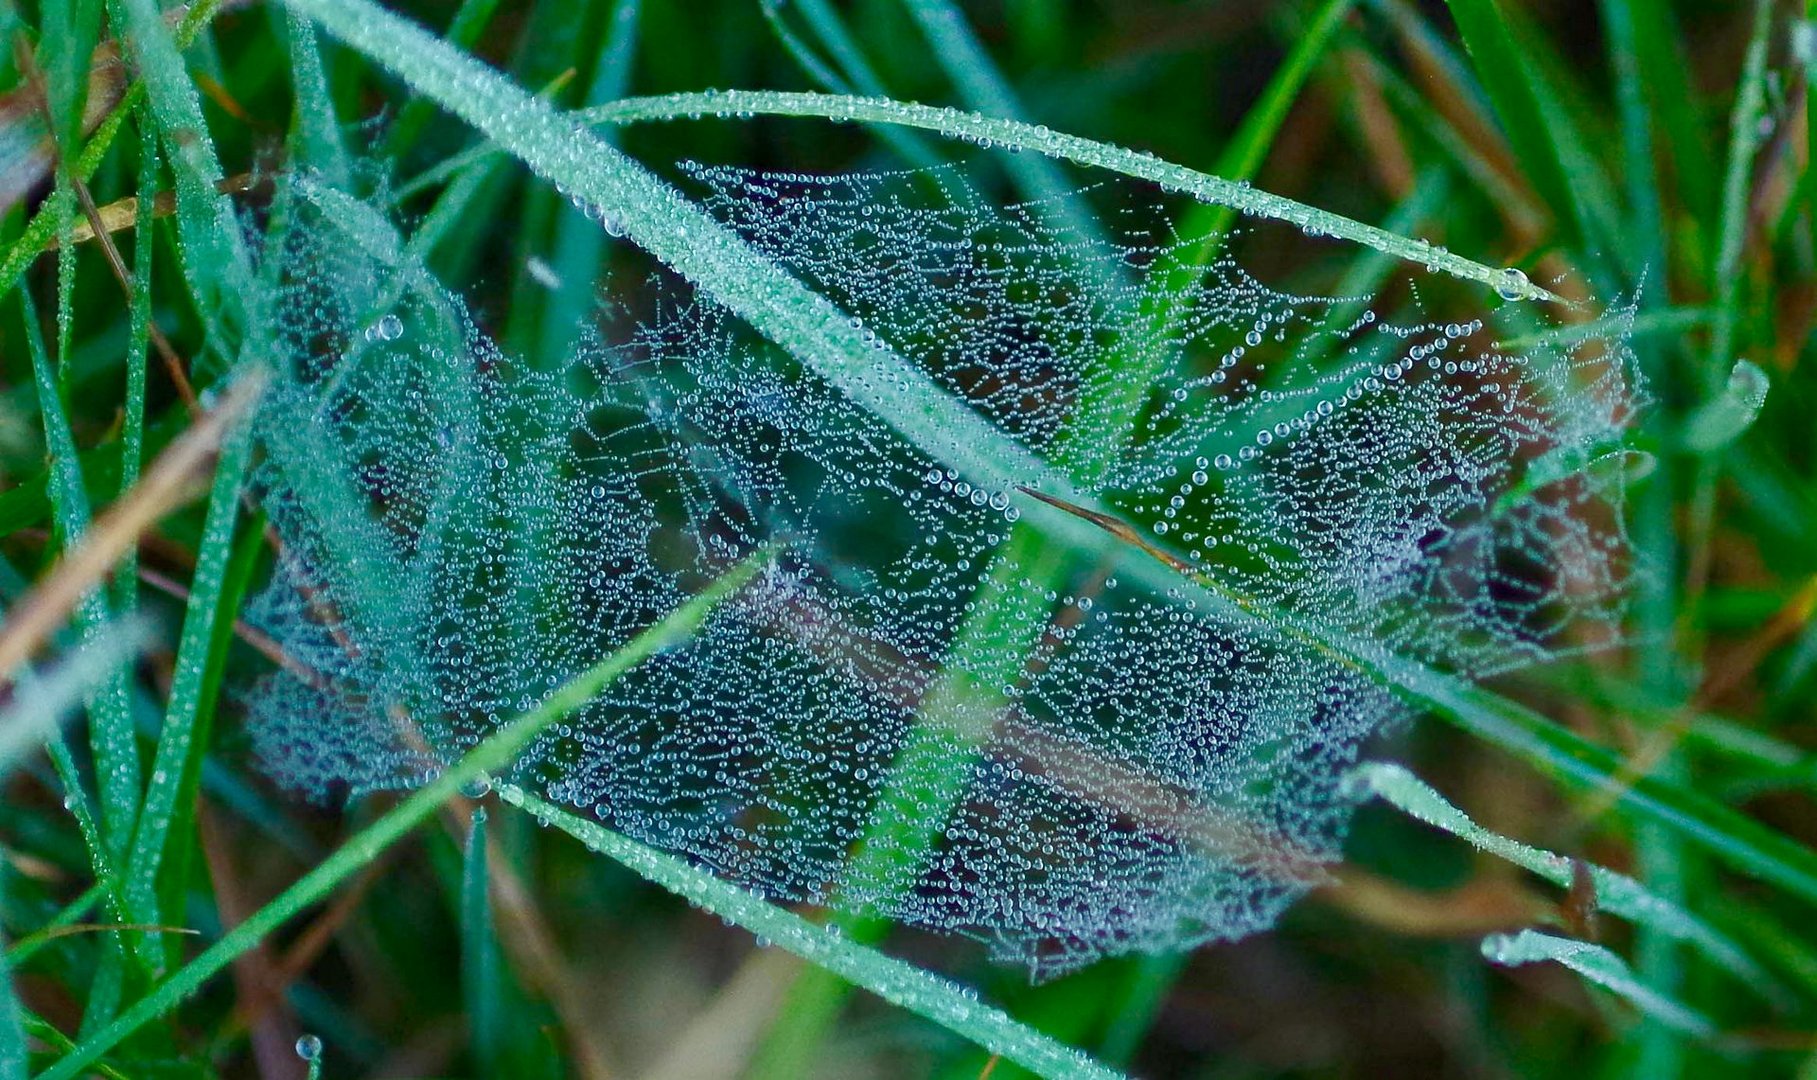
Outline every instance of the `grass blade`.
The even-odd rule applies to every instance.
[[[1716,1027],[1707,1017],[1656,991],[1640,981],[1618,955],[1603,946],[1531,930],[1524,930],[1515,935],[1493,935],[1483,941],[1482,952],[1485,958],[1498,965],[1511,966],[1550,961],[1568,968],[1586,979],[1626,999],[1647,1016],[1683,1033],[1707,1039],[1717,1033]]]
[[[490,898],[490,879],[488,868],[486,813],[484,807],[475,809],[466,845],[460,893],[462,954],[461,973],[471,1051],[478,1067],[487,1075],[499,1075],[500,1049],[499,957]]]
[[[47,451],[50,458],[50,492],[55,524],[65,551],[77,547],[91,530],[91,508],[59,382],[49,363],[30,291],[22,288],[19,294]],[[139,797],[140,769],[137,746],[127,708],[127,687],[122,674],[103,683],[90,703],[91,730],[105,838],[115,856],[122,850],[133,821]],[[92,641],[111,618],[103,591],[95,581],[70,603],[85,640]],[[0,677],[12,666],[0,658]]]
[[[1119,147],[1030,125],[951,109],[890,100],[795,92],[731,90],[714,94],[686,93],[629,99],[580,113],[589,121],[617,123],[708,115],[729,117],[740,114],[791,116],[899,125],[937,132],[946,136],[1035,152],[1141,179],[1251,217],[1284,222],[1315,233],[1357,243],[1412,264],[1505,292],[1517,299],[1555,300],[1548,290],[1516,279],[1504,269],[1486,266],[1418,239],[1411,239],[1230,180]],[[347,3],[355,0],[295,0],[300,3]]]
[[[219,602],[226,576],[241,492],[251,451],[252,425],[242,420],[223,437],[176,655],[164,720],[126,866],[123,895],[130,918],[137,923],[161,922],[157,899],[157,880],[177,799],[186,776],[196,767],[191,761],[193,736],[214,641]],[[140,958],[150,973],[162,967],[163,951],[155,938],[141,937]]]
[[[283,15],[292,71],[295,99],[291,128],[291,141],[300,162],[319,171],[328,185],[345,188],[351,181],[351,166],[338,126],[319,47],[313,25],[290,12]]]
[[[150,333],[152,318],[150,304],[154,242],[153,202],[159,161],[149,117],[140,114],[139,130],[138,214],[135,223],[133,293],[130,303],[125,398],[120,446],[120,476],[119,491],[122,496],[138,481],[144,457],[146,400]],[[129,551],[122,563],[116,591],[122,610],[130,610],[136,603],[137,551]]]
[[[916,967],[856,943],[838,933],[760,899],[675,856],[645,846],[564,811],[511,784],[500,785],[501,798],[532,813],[541,822],[564,830],[594,850],[618,860],[641,876],[767,941],[874,993],[1043,1076],[1058,1078],[1113,1078],[1120,1074],[1016,1021],[960,987]]]
[[[1353,784],[1417,819],[1459,837],[1478,848],[1520,866],[1560,887],[1570,888],[1573,881],[1573,860],[1484,829],[1403,766],[1370,762],[1353,773]],[[1699,948],[1708,958],[1751,987],[1769,995],[1777,989],[1764,969],[1728,938],[1689,911],[1654,894],[1632,877],[1592,864],[1588,866],[1599,908]]]
[[[176,181],[177,219],[185,274],[204,320],[211,325],[224,316],[229,327],[245,332],[256,325],[249,308],[255,294],[251,260],[230,200],[218,190],[224,175],[206,124],[196,87],[189,77],[179,47],[154,0],[108,0],[111,19],[121,33],[147,87],[148,100]]]
[[[0,937],[0,1080],[27,1080],[29,1073],[29,1059],[22,1021],[22,1010],[14,989],[11,973],[11,959],[6,952],[4,939]],[[4,908],[5,873],[0,871],[0,909]]]
[[[1575,212],[1576,198],[1543,114],[1526,62],[1495,0],[1447,0],[1474,67],[1518,161],[1542,200],[1552,208],[1553,215],[1560,227],[1573,232],[1582,216]]]
[[[595,698],[603,689],[653,655],[689,639],[719,603],[731,596],[767,564],[774,553],[766,548],[744,560],[701,592],[625,643],[620,649],[563,685],[535,707],[499,729],[445,771],[349,839],[344,844],[277,897],[235,927],[42,1074],[37,1080],[71,1080],[144,1024],[168,1012],[240,955],[265,939],[274,930],[324,896],[437,811],[439,807],[469,783],[509,768],[521,750],[549,727]]]

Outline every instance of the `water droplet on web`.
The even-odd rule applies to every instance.
[[[1518,300],[1526,296],[1530,288],[1529,280],[1526,274],[1518,268],[1509,267],[1502,270],[1502,277],[1497,286],[1498,295],[1504,300],[1509,301]]]

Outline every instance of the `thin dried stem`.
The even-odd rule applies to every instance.
[[[104,581],[114,565],[157,520],[200,490],[198,479],[229,426],[247,413],[264,385],[263,376],[250,372],[225,393],[219,404],[163,451],[134,488],[101,515],[56,568],[8,612],[0,636],[0,681],[10,682],[15,672],[70,615],[84,596]]]

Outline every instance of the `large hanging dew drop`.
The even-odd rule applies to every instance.
[[[828,904],[978,937],[1045,976],[1120,952],[1179,948],[1264,928],[1336,858],[1351,805],[1338,782],[1364,742],[1404,712],[1394,697],[1305,637],[1219,601],[1177,570],[1196,566],[1229,590],[1327,633],[1475,676],[1609,641],[1619,621],[1625,571],[1620,470],[1528,470],[1537,461],[1592,460],[1617,441],[1632,404],[1618,342],[1508,354],[1469,317],[1412,323],[1269,289],[1226,262],[1209,269],[1166,338],[1137,316],[1147,284],[1191,259],[1156,212],[1119,214],[1104,241],[1067,232],[1042,205],[995,206],[951,171],[823,178],[692,168],[712,215],[843,312],[828,339],[863,342],[861,394],[839,393],[682,282],[656,279],[637,327],[587,335],[559,371],[504,356],[424,272],[377,263],[336,233],[344,224],[302,211],[282,247],[284,376],[264,407],[260,488],[286,555],[255,616],[295,663],[263,680],[251,699],[258,752],[291,785],[320,796],[418,784],[763,544],[784,543],[775,567],[718,610],[693,639],[646,662],[532,745],[509,778],[773,899]],[[868,392],[956,398],[963,422],[905,437],[858,404]],[[1108,514],[1095,529],[1054,508],[1070,499]],[[1136,370],[1157,371],[1150,390],[1122,406]]]

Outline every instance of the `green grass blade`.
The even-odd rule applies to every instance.
[[[130,304],[126,361],[127,371],[120,448],[120,480],[118,490],[122,495],[138,481],[145,453],[145,415],[148,372],[155,217],[153,206],[158,168],[156,141],[149,116],[139,113],[139,140],[138,204],[134,235],[133,293]],[[123,612],[136,605],[138,552],[133,548],[123,557],[116,584],[116,596]]]
[[[41,6],[38,44],[39,64],[44,79],[52,125],[52,137],[59,147],[72,148],[78,145],[82,116],[89,88],[90,62],[99,41],[101,5],[93,0],[46,0]]]
[[[1760,121],[1765,104],[1769,32],[1774,4],[1769,0],[1755,0],[1749,46],[1730,122],[1730,139],[1721,196],[1720,225],[1712,267],[1712,284],[1715,295],[1715,317],[1706,371],[1706,389],[1715,390],[1732,363],[1735,333],[1740,320],[1742,290],[1740,263],[1747,237],[1749,196],[1753,177],[1754,158],[1761,139]]]
[[[1513,935],[1493,935],[1483,941],[1482,951],[1485,958],[1498,965],[1513,966],[1546,961],[1555,962],[1575,972],[1587,980],[1623,997],[1647,1016],[1681,1032],[1701,1038],[1710,1038],[1718,1032],[1715,1026],[1706,1016],[1656,991],[1639,980],[1619,956],[1603,946],[1531,930],[1525,930]]]
[[[648,847],[564,811],[508,783],[500,786],[501,798],[532,813],[540,822],[560,828],[596,851],[617,860],[641,876],[773,944],[874,993],[1043,1076],[1057,1078],[1113,1078],[1120,1074],[1016,1021],[963,988],[909,964],[880,953],[729,884],[681,858]]]
[[[171,1010],[234,960],[307,907],[315,903],[436,812],[439,807],[471,782],[509,768],[523,749],[550,726],[587,704],[609,685],[652,656],[691,637],[719,603],[731,596],[766,565],[774,553],[765,548],[737,565],[702,591],[626,642],[620,649],[557,689],[541,703],[499,729],[447,769],[351,838],[277,897],[244,920],[43,1073],[37,1080],[67,1080],[80,1075],[102,1056],[143,1025]]]
[[[123,887],[128,916],[135,922],[150,924],[164,921],[157,902],[157,881],[178,796],[186,776],[195,766],[190,760],[195,747],[194,732],[216,634],[215,629],[252,442],[252,425],[244,420],[225,435],[218,460],[174,664],[166,710],[147,787],[130,848]],[[139,956],[149,974],[162,967],[163,950],[153,936],[142,936]]]
[[[1745,359],[1735,363],[1722,390],[1692,413],[1685,423],[1683,438],[1684,447],[1694,453],[1707,455],[1721,450],[1740,437],[1753,424],[1765,402],[1769,388],[1768,376],[1761,368]]]
[[[351,183],[351,164],[341,136],[313,24],[293,14],[283,13],[295,95],[291,127],[291,141],[297,160],[321,173],[326,183],[343,188]]]
[[[538,355],[544,364],[558,364],[593,307],[596,283],[607,247],[607,235],[578,211],[568,206],[559,211],[554,230],[555,246],[549,263],[559,283],[544,306]],[[584,99],[587,105],[602,104],[624,96],[635,55],[641,0],[616,0],[611,14],[609,35]]]
[[[485,1075],[500,1075],[501,1020],[499,959],[490,898],[490,881],[486,843],[486,810],[482,807],[474,810],[466,846],[461,885],[461,974],[471,1052],[476,1064]]]
[[[1621,168],[1630,216],[1622,246],[1627,250],[1629,281],[1636,282],[1661,272],[1665,255],[1662,201],[1656,164],[1653,117],[1647,100],[1647,84],[1639,48],[1633,0],[1603,0],[1600,7],[1621,124],[1622,145]]]
[[[1524,868],[1562,888],[1569,888],[1573,882],[1573,860],[1484,829],[1403,766],[1384,763],[1363,764],[1353,775],[1354,784],[1417,819],[1460,838],[1474,846]],[[1771,995],[1777,990],[1766,971],[1731,940],[1690,911],[1656,895],[1630,876],[1588,863],[1598,908],[1696,947],[1714,963],[1757,991]]]
[[[1671,5],[1642,0],[1627,0],[1634,26],[1634,46],[1638,69],[1645,73],[1644,89],[1656,119],[1657,128],[1672,163],[1679,199],[1695,221],[1705,221],[1713,214],[1719,195],[1717,156],[1701,119],[1691,79],[1694,69],[1684,48],[1686,37],[1679,29]]]
[[[824,90],[835,93],[850,93],[854,90],[847,77],[833,70],[803,41],[795,34],[780,13],[785,0],[759,0],[763,15],[781,44],[811,81]],[[876,94],[877,90],[866,90],[865,93]]]
[[[1159,1015],[1169,993],[1185,970],[1190,953],[1176,952],[1139,957],[1116,1009],[1111,1013],[1099,1050],[1102,1059],[1119,1066],[1127,1064],[1140,1048],[1143,1040]]]
[[[159,129],[163,148],[175,179],[178,230],[185,274],[203,318],[212,325],[223,317],[230,328],[244,333],[257,325],[249,306],[256,295],[251,262],[231,200],[218,190],[224,175],[203,115],[197,88],[189,77],[177,41],[163,19],[156,0],[109,0],[109,10],[147,87],[148,102]]]
[[[11,972],[12,958],[5,949],[5,940],[0,936],[0,1080],[27,1080],[29,1073],[29,1057],[22,1021],[22,1010],[14,989]],[[5,869],[0,867],[0,911],[5,907]]]
[[[927,40],[934,57],[959,90],[965,103],[981,114],[1020,122],[1027,114],[1010,85],[974,35],[963,11],[950,0],[901,0]],[[1010,173],[1029,200],[1039,202],[1057,225],[1087,239],[1102,236],[1102,226],[1051,157],[1044,155],[1013,155],[1005,162]]]
[[[198,793],[206,787],[215,801],[278,842],[305,863],[320,856],[292,824],[284,820],[267,796],[238,775],[207,757],[230,648],[235,639],[235,622],[266,549],[265,516],[257,513],[239,533],[220,592],[206,674],[201,684],[192,739],[195,749],[188,758],[165,841],[166,853],[159,876],[159,910],[175,915],[186,910],[192,870],[199,858],[200,835],[196,822]],[[161,939],[166,949],[165,966],[176,961],[180,940],[167,936]]]
[[[91,509],[70,424],[40,331],[37,311],[29,290],[20,289],[19,296],[50,464],[50,494],[55,523],[65,550],[74,545],[90,526]],[[136,813],[140,780],[138,751],[127,706],[126,687],[123,672],[103,684],[91,703],[91,733],[106,842],[114,853],[122,852]],[[91,640],[111,619],[102,590],[96,589],[84,596],[75,615],[86,640]]]
[[[1541,768],[1547,774],[1580,789],[1613,795],[1634,819],[1663,825],[1739,870],[1771,881],[1811,903],[1817,903],[1817,852],[1691,788],[1649,776],[1626,782],[1623,757],[1582,737],[1526,707],[1466,682],[1378,652],[1376,659],[1363,664],[1415,706],[1429,709],[1457,726]],[[1366,658],[1370,650],[1365,647],[1346,654]]]
[[[1517,160],[1543,201],[1548,204],[1558,224],[1571,232],[1582,217],[1576,210],[1577,198],[1543,114],[1528,65],[1495,0],[1447,0],[1474,67]]]
[[[687,93],[630,99],[582,112],[588,121],[616,123],[708,115],[729,117],[739,114],[792,116],[898,125],[933,131],[952,138],[989,141],[994,145],[1031,151],[1145,180],[1211,204],[1225,206],[1241,215],[1284,222],[1314,233],[1354,242],[1404,261],[1524,299],[1556,300],[1548,290],[1513,278],[1504,268],[1488,267],[1421,240],[1411,239],[1230,180],[1119,147],[1022,123],[944,108],[888,100],[793,92],[732,90],[710,95]],[[324,0],[297,0],[310,5]],[[325,0],[337,4],[352,0]]]

